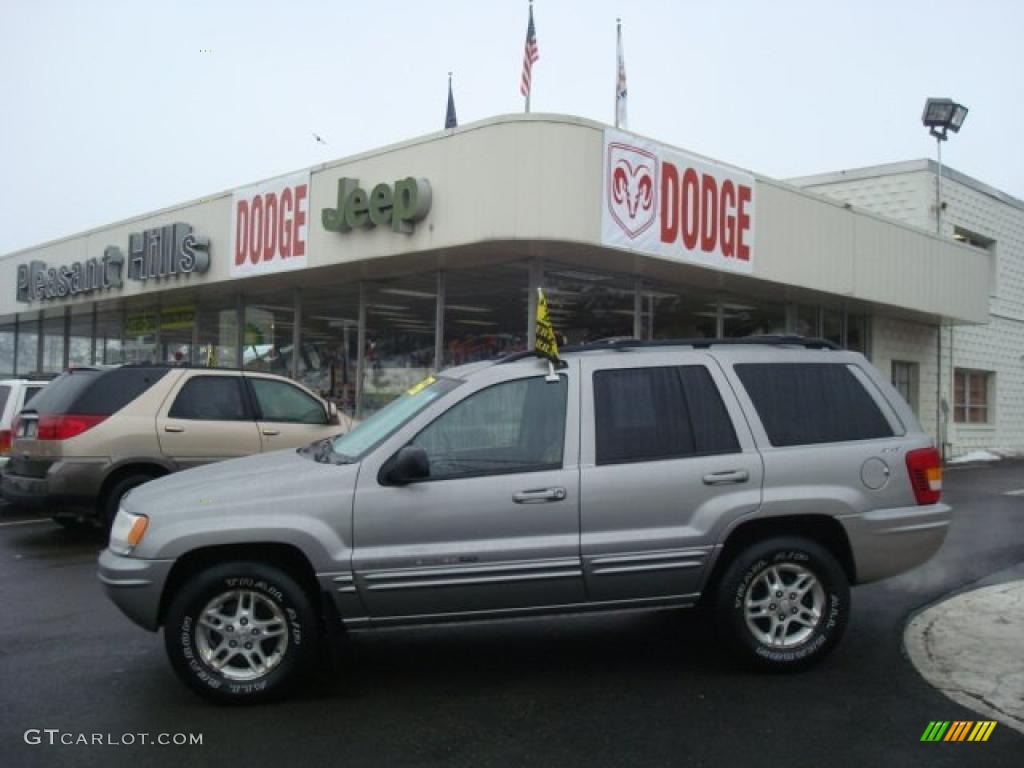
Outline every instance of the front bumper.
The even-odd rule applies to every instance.
[[[911,569],[927,561],[938,551],[945,539],[952,519],[952,507],[941,504],[876,510],[860,514],[838,517],[839,521],[846,529],[856,569],[856,583],[861,584],[887,578]]]
[[[158,630],[160,601],[167,578],[175,560],[148,560],[117,555],[108,548],[100,554],[98,564],[98,576],[108,596],[129,619],[147,630],[154,631]]]

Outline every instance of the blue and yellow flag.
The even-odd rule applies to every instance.
[[[548,360],[555,364],[560,363],[558,345],[551,321],[547,302],[542,289],[538,287],[538,296],[536,320],[535,351],[539,356]]]

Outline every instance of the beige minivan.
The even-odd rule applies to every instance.
[[[13,503],[47,507],[54,519],[68,527],[97,523],[109,526],[125,493],[130,489],[162,475],[224,459],[301,446],[339,435],[351,426],[335,407],[291,380],[271,374],[234,370],[141,365],[105,370],[71,370],[56,379],[21,411],[15,424],[11,457],[3,477],[2,496]]]

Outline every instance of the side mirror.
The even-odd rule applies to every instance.
[[[338,409],[335,403],[331,402],[327,402],[327,409],[328,425],[338,425],[341,423]]]
[[[426,451],[422,447],[413,445],[407,445],[399,450],[397,454],[385,465],[381,474],[383,482],[393,485],[405,485],[416,480],[428,478],[430,474],[429,462]]]

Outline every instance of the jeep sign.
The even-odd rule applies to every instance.
[[[425,217],[431,207],[431,186],[426,179],[409,177],[396,181],[392,186],[382,183],[375,186],[369,193],[359,186],[358,179],[342,177],[338,183],[337,207],[322,209],[322,224],[327,231],[346,233],[356,229],[371,229],[375,227],[389,227],[396,233],[412,234],[415,224]]]
[[[717,269],[749,273],[753,271],[754,213],[754,178],[749,174],[730,168],[620,132],[607,130],[605,134],[604,181],[602,220],[602,243],[608,246],[635,250],[678,261],[690,262]]]

